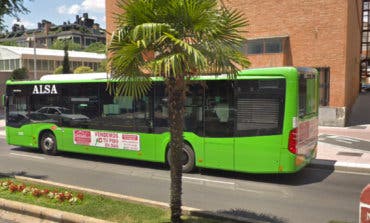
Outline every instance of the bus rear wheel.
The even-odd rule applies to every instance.
[[[44,153],[48,155],[56,155],[57,151],[57,142],[54,134],[50,132],[44,132],[41,137],[40,140],[40,148],[43,152]]]
[[[187,173],[188,173],[194,170],[195,166],[195,156],[194,152],[191,147],[187,144],[184,144],[183,148],[182,149],[181,159],[182,165],[182,172]],[[170,151],[170,149],[168,149],[167,154],[167,160],[170,166],[171,166]]]

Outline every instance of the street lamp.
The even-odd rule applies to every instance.
[[[33,32],[33,38],[34,44],[33,42],[34,49],[34,53],[33,58],[34,56],[33,60],[34,58],[34,80],[38,79],[37,78],[37,70],[36,65],[37,67],[36,56],[36,41],[35,32]]]

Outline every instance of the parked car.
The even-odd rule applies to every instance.
[[[38,112],[30,112],[20,111],[16,111],[14,112],[10,112],[7,119],[8,123],[9,126],[18,127],[19,127],[25,124],[36,123],[44,122],[47,123],[56,123],[56,121],[55,120],[50,118],[43,114]]]
[[[37,112],[41,113],[52,119],[60,121],[67,124],[68,125],[74,125],[77,123],[85,122],[91,119],[88,117],[82,114],[74,114],[71,109],[66,108],[57,106],[45,106],[47,107],[43,107],[36,111]]]
[[[369,91],[370,89],[370,77],[362,77],[361,84],[362,84],[361,87],[363,91]]]

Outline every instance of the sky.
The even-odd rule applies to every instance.
[[[100,24],[101,29],[106,27],[105,6],[105,0],[24,0],[24,5],[30,12],[27,14],[22,14],[18,15],[20,22],[24,25],[26,29],[30,29],[37,28],[37,23],[41,22],[44,19],[49,21],[56,25],[60,25],[64,22],[75,22],[76,15],[82,16],[83,13],[87,12],[90,18],[94,19],[96,23]],[[7,29],[11,30],[12,25],[17,21],[15,17],[4,16],[5,24]]]

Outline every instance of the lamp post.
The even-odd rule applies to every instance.
[[[33,38],[34,44],[33,42],[34,52],[33,58],[34,60],[34,80],[38,79],[37,78],[37,69],[36,54],[36,39],[35,32],[33,32]]]

